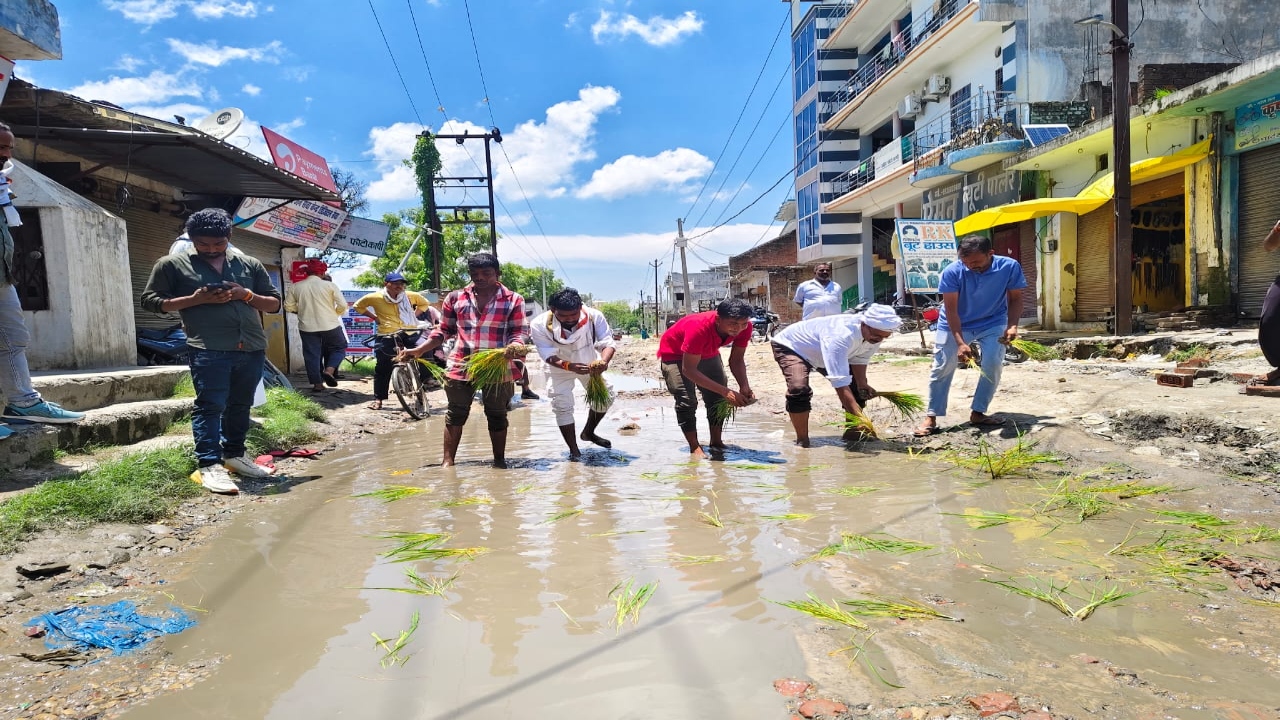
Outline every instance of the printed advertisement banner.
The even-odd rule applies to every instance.
[[[904,264],[907,291],[914,293],[938,293],[941,271],[957,259],[956,239],[953,222],[949,220],[896,219],[896,228],[901,254],[901,260]]]
[[[1235,146],[1237,150],[1253,149],[1280,142],[1280,93],[1239,107],[1236,112],[1235,134],[1236,140]]]
[[[338,189],[325,159],[317,154],[273,131],[262,126],[263,134],[273,159],[279,168],[321,187],[337,193]]]
[[[391,227],[385,223],[369,219],[349,216],[329,243],[329,249],[341,250],[376,257],[384,256]]]
[[[342,319],[348,339],[348,346],[346,351],[347,357],[360,356],[373,356],[373,350],[362,343],[375,334],[375,323],[372,319],[356,314],[353,308],[354,303],[369,292],[364,290],[342,290],[342,294],[348,305],[348,312]]]
[[[246,198],[239,207],[233,219],[238,227],[285,242],[321,250],[327,247],[347,216],[346,211],[318,202],[303,200],[294,200],[282,206],[283,200],[264,198]]]

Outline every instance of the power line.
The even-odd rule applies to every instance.
[[[710,181],[711,177],[728,147],[738,126],[742,119],[758,85],[776,48],[783,31],[790,23],[790,9],[787,9],[783,22],[779,27],[769,52],[758,73],[740,112],[727,138],[716,159],[713,163],[713,167],[705,179],[689,209],[685,214],[686,218],[691,215]]]
[[[713,222],[719,222],[746,185],[774,145],[782,131],[793,119],[791,108],[787,108],[781,123],[760,154],[755,163],[734,192],[725,202],[723,208]],[[723,178],[720,187],[716,191],[716,195],[719,194],[729,176],[733,172],[746,149],[746,143]],[[763,110],[746,142],[749,143],[760,125],[760,121],[764,119],[764,112]],[[779,81],[779,87],[791,70],[789,63],[784,70],[783,76]],[[700,224],[702,219],[711,208],[710,202],[695,224]],[[775,96],[779,88],[775,87]]]
[[[417,109],[403,75],[399,67],[384,30],[381,24],[373,4],[372,0],[368,0],[369,7],[389,55],[394,68],[407,97],[408,101],[419,124],[423,125],[421,116]]]
[[[500,142],[498,146],[508,167],[533,221],[557,266],[563,274],[566,282],[570,281],[569,273],[565,269],[553,247],[547,238],[546,233],[519,178],[514,166],[505,148]],[[468,0],[464,0],[463,3],[474,54],[484,95],[484,102],[490,118],[491,126],[496,127],[496,119],[494,115],[477,41]],[[504,210],[510,217],[511,213],[504,207]]]
[[[445,113],[444,106],[431,69],[430,63],[427,58],[423,41],[416,19],[416,15],[413,10],[412,4],[412,0],[406,0],[413,27],[427,72],[430,83],[438,105],[438,110],[443,114]]]

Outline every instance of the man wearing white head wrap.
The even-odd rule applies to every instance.
[[[810,373],[815,370],[827,377],[847,413],[860,413],[861,403],[876,395],[867,380],[867,365],[882,341],[893,334],[901,324],[896,312],[886,305],[872,304],[862,313],[837,315],[808,319],[788,326],[772,337],[772,351],[786,382],[786,408],[796,434],[796,445],[809,448],[808,422],[813,392],[809,383]],[[855,431],[847,431],[844,439],[854,439]]]

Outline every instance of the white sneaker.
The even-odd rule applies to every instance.
[[[241,477],[249,477],[258,478],[265,477],[275,474],[275,469],[265,467],[255,463],[244,456],[232,458],[225,458],[223,462],[224,466]]]
[[[223,494],[239,494],[239,488],[222,465],[211,465],[199,468],[200,481],[203,487],[214,493]]]

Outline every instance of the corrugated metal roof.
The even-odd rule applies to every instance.
[[[119,169],[193,193],[231,195],[287,199],[341,200],[337,194],[299,178],[241,149],[199,132],[183,133],[50,127],[13,126],[16,137],[27,139],[39,138],[40,143],[82,158],[90,162]]]

